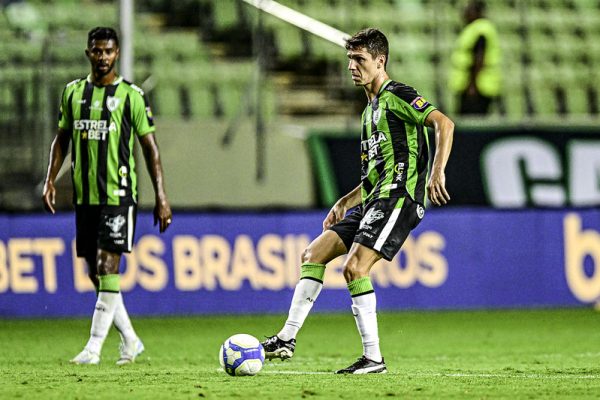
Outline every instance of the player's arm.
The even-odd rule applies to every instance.
[[[59,128],[57,133],[51,144],[48,167],[43,189],[42,200],[45,208],[48,212],[55,213],[54,205],[56,192],[54,184],[55,180],[68,152],[68,148],[71,137],[70,131],[60,128]]]
[[[427,186],[430,201],[434,204],[439,206],[447,203],[451,199],[445,187],[445,169],[451,150],[453,140],[454,124],[448,117],[438,110],[433,110],[427,117],[425,121],[425,125],[434,129],[435,135],[435,140],[436,148],[429,180]]]
[[[152,180],[155,196],[154,221],[154,225],[159,224],[159,229],[161,233],[165,231],[172,221],[172,214],[171,210],[164,187],[163,171],[158,146],[153,133],[149,133],[140,137],[140,141],[147,169]]]
[[[347,211],[361,203],[361,192],[362,184],[360,184],[350,192],[338,200],[333,206],[327,215],[323,223],[323,230],[327,230],[332,226],[343,219]]]

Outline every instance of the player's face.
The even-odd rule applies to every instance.
[[[381,71],[383,66],[382,64],[381,57],[374,58],[365,48],[358,48],[360,49],[348,50],[347,55],[349,60],[348,69],[351,73],[351,76],[355,86],[364,86],[372,83]]]
[[[119,49],[113,39],[109,40],[101,40],[93,41],[88,49],[86,49],[86,54],[92,66],[92,69],[97,76],[104,76],[114,71],[114,67],[119,54]]]

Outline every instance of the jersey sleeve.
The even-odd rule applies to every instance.
[[[143,136],[147,134],[155,132],[155,127],[153,119],[153,115],[146,95],[139,91],[134,91],[131,98],[132,107],[133,125],[134,129],[138,136]]]
[[[73,92],[68,84],[64,89],[62,95],[59,109],[58,122],[58,127],[68,131],[72,130],[73,123],[72,112],[70,104],[70,100]]]
[[[412,87],[404,85],[404,86],[395,90],[392,90],[394,100],[390,106],[391,110],[402,119],[407,120],[420,125],[424,125],[427,117],[432,111],[436,110],[436,107],[431,104]]]

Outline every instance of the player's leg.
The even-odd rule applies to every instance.
[[[348,288],[352,298],[352,310],[363,345],[363,355],[356,363],[336,372],[343,373],[359,374],[370,373],[385,373],[387,370],[380,350],[376,309],[376,296],[369,275],[372,266],[382,257],[389,261],[395,256],[408,236],[411,230],[417,226],[424,214],[423,207],[407,198],[378,200],[366,208],[363,220],[344,264],[344,276],[348,284]]]
[[[292,358],[295,348],[295,339],[298,332],[304,323],[313,305],[322,289],[326,263],[347,252],[346,246],[337,233],[332,230],[328,230],[319,235],[304,251],[301,258],[302,263],[300,280],[296,286],[289,310],[288,317],[283,327],[278,334],[270,337],[262,343],[265,350],[265,357],[269,359],[278,358],[282,359]]]
[[[344,276],[348,284],[348,288],[352,298],[352,311],[361,339],[363,347],[363,355],[352,365],[344,369],[337,371],[337,373],[350,373],[354,374],[371,373],[385,373],[387,370],[380,350],[376,309],[376,296],[369,276],[370,268],[382,257],[378,252],[358,243],[354,243],[344,263]]]
[[[144,345],[138,337],[134,329],[123,301],[122,293],[119,292],[115,309],[113,324],[119,333],[121,340],[120,349],[121,357],[117,363],[122,364],[129,362],[144,351]],[[95,287],[97,296],[99,292],[99,282],[96,261],[96,256],[91,257],[87,255],[86,260],[88,267],[88,275]],[[134,354],[131,358],[129,353]]]

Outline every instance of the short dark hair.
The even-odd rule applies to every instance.
[[[107,27],[97,27],[89,31],[88,35],[87,46],[89,49],[91,46],[93,41],[104,40],[113,40],[119,48],[119,41],[117,33],[113,28]]]
[[[380,55],[385,55],[386,59],[385,65],[387,65],[387,61],[389,56],[389,45],[386,37],[379,29],[373,28],[367,28],[359,31],[350,38],[346,40],[345,48],[348,50],[355,50],[364,47],[369,54],[374,58]]]

